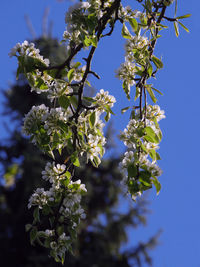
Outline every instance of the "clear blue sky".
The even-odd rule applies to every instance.
[[[179,1],[178,15],[191,13],[192,17],[184,21],[190,30],[189,34],[181,30],[179,39],[175,37],[174,30],[172,24],[169,31],[164,32],[158,43],[156,54],[163,57],[164,69],[159,72],[155,87],[164,92],[164,96],[159,97],[159,104],[166,112],[167,118],[161,124],[164,136],[161,146],[160,153],[162,157],[161,166],[164,172],[161,178],[162,187],[161,194],[157,197],[154,190],[150,195],[152,215],[150,213],[147,227],[138,229],[137,234],[132,239],[134,243],[134,238],[144,240],[149,236],[154,234],[161,227],[164,231],[160,239],[161,245],[152,252],[154,260],[154,267],[200,267],[200,260],[199,256],[200,250],[200,196],[199,192],[200,184],[200,173],[198,168],[200,159],[199,151],[200,147],[199,142],[200,133],[199,106],[200,93],[199,72],[200,26],[199,19],[200,1]],[[23,18],[25,14],[29,15],[38,37],[41,33],[42,18],[45,7],[50,7],[49,19],[54,22],[53,35],[61,39],[64,28],[64,15],[68,5],[66,1],[59,3],[54,0],[8,0],[0,2],[1,10],[0,22],[1,34],[0,65],[1,70],[0,87],[6,89],[9,83],[14,83],[14,73],[17,65],[15,59],[9,59],[8,54],[11,48],[17,43],[32,38]],[[95,83],[97,89],[104,88],[116,96],[118,103],[115,111],[119,113],[120,108],[129,105],[121,89],[121,84],[115,77],[114,72],[123,60],[123,43],[117,32],[113,34],[113,39],[105,38],[99,46],[93,65],[94,70],[100,74],[102,80]],[[120,116],[119,120],[115,119],[115,128],[123,130],[127,122],[127,116]],[[3,118],[0,123],[1,131],[1,137],[6,136],[6,132],[2,130]],[[0,112],[2,109],[2,95],[0,101]],[[120,145],[120,151],[124,148]]]

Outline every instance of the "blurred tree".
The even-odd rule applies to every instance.
[[[4,92],[5,100],[5,114],[9,115],[12,126],[7,140],[1,141],[0,150],[0,154],[1,170],[2,174],[0,190],[0,215],[1,219],[0,228],[0,258],[1,266],[6,267],[35,267],[46,266],[51,267],[60,265],[49,257],[46,250],[38,246],[32,247],[30,244],[28,235],[25,231],[25,224],[32,222],[32,213],[28,211],[27,206],[28,200],[32,192],[38,187],[43,187],[43,182],[41,176],[41,172],[44,167],[47,157],[43,154],[22,135],[20,127],[23,118],[33,105],[39,105],[47,100],[43,96],[30,92],[30,88],[22,76],[9,90]],[[123,244],[128,241],[128,234],[126,230],[127,226],[132,227],[136,227],[146,222],[146,202],[143,198],[136,204],[127,205],[128,201],[123,197],[124,193],[121,190],[120,182],[122,178],[118,168],[118,164],[120,159],[115,157],[103,161],[98,170],[90,164],[80,169],[76,176],[81,178],[82,182],[85,183],[89,193],[83,199],[83,204],[86,211],[87,217],[82,223],[80,228],[77,242],[74,246],[75,257],[68,255],[65,266],[76,267],[110,267],[141,266],[144,262],[151,264],[152,261],[149,255],[149,249],[153,248],[157,242],[157,236],[152,237],[145,243],[136,244],[133,248],[127,250],[123,249]],[[59,64],[66,55],[65,48],[58,43],[56,39],[46,37],[42,37],[34,41],[41,51],[41,54],[46,58],[50,57],[50,61]],[[128,207],[122,211],[118,209],[119,198]],[[108,149],[113,145],[108,142]],[[108,140],[110,131],[108,128]]]

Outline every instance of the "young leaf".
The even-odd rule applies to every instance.
[[[159,153],[156,152],[156,160],[161,160],[161,158],[159,154]]]
[[[92,162],[92,163],[94,167],[98,167],[101,162],[102,161],[98,158],[100,157],[94,156],[94,158]]]
[[[31,245],[33,245],[35,240],[36,240],[37,236],[37,228],[34,227],[31,231],[30,234],[30,239]]]
[[[73,69],[75,68],[73,68],[69,70],[67,76],[67,77],[69,81],[70,84],[73,79],[73,74],[75,70]]]
[[[75,151],[71,156],[71,162],[72,162],[74,166],[79,167],[80,167],[80,161],[79,163],[78,153]]]
[[[140,95],[140,90],[137,86],[136,88],[134,101],[137,100],[137,99]]]
[[[76,97],[77,96],[71,96],[72,97],[69,97],[70,102],[76,109],[78,105],[78,101]]]
[[[150,86],[147,85],[146,88],[153,102],[156,103],[157,101],[157,100]]]
[[[33,215],[34,219],[34,223],[41,221],[40,220],[39,211],[39,207],[36,207],[34,210]]]
[[[148,152],[146,148],[142,143],[140,146],[145,153],[149,153]]]
[[[178,0],[175,0],[175,15],[173,16],[176,16],[177,12]]]
[[[157,89],[153,87],[150,88],[157,92],[161,95],[163,95],[163,93]]]
[[[189,33],[189,30],[185,25],[178,21],[178,22],[185,31]]]
[[[185,15],[176,17],[176,19],[182,19],[187,18],[191,16],[191,14],[187,14]]]
[[[147,171],[140,171],[139,176],[140,174],[139,181],[146,186],[151,186],[151,180],[150,182],[151,174],[151,173]]]
[[[149,76],[150,77],[151,77],[153,70],[153,68],[151,64],[149,64],[149,66],[147,70],[147,72]]]
[[[129,109],[132,107],[126,107],[122,109],[121,110],[122,115],[124,113]]]
[[[152,56],[152,60],[155,65],[158,69],[163,68],[163,64],[161,60],[155,56]]]
[[[156,160],[156,151],[153,149],[152,148],[149,152],[150,157],[154,160]]]
[[[124,80],[122,85],[125,93],[128,100],[130,100],[130,94],[129,96],[130,92],[130,85],[125,81]]]
[[[156,189],[157,193],[157,195],[158,195],[161,189],[161,185],[157,178],[154,176],[153,179],[153,183]]]
[[[89,123],[91,128],[94,128],[94,126],[96,122],[96,113],[94,112],[92,112],[89,118]]]
[[[97,47],[98,41],[97,36],[96,35],[92,37],[91,40],[92,46]]]
[[[107,123],[109,121],[111,114],[110,116],[110,111],[109,113],[107,110],[106,115],[104,118]]]
[[[151,127],[147,127],[145,128],[144,129],[146,134],[143,138],[147,141],[151,142],[152,143],[157,143],[155,144],[159,143],[160,139],[159,141],[159,138],[155,133]]]
[[[133,164],[135,163],[133,163],[129,165],[127,169],[128,173],[128,177],[134,178],[133,177],[135,178],[137,175],[137,167]]]
[[[122,34],[123,38],[127,39],[131,39],[132,37],[132,36],[129,31],[125,24],[123,24],[122,30]]]
[[[175,20],[174,25],[174,26],[176,37],[180,36],[179,35],[179,31],[178,24]]]
[[[28,232],[32,227],[32,225],[30,224],[26,224],[25,227],[26,232]]]
[[[70,102],[67,96],[63,95],[58,98],[58,102],[61,107],[65,109],[69,109],[68,108],[70,104]]]
[[[73,67],[73,68],[77,68],[82,65],[81,64],[80,62],[76,62],[76,63]]]
[[[134,32],[136,32],[138,28],[138,24],[136,19],[134,18],[129,18],[129,22]]]

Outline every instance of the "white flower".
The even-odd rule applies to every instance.
[[[40,55],[40,50],[35,48],[35,45],[33,43],[29,43],[29,42],[25,40],[22,44],[18,43],[17,43],[15,47],[11,49],[11,52],[9,54],[10,57],[15,56],[29,56],[34,57],[38,59],[42,62],[47,66],[49,66],[49,61],[48,59],[44,59],[43,56]]]
[[[41,210],[43,207],[43,206],[47,205],[49,202],[50,201],[54,200],[54,194],[52,190],[50,191],[45,191],[44,188],[37,188],[35,192],[32,195],[29,200],[28,208],[30,209],[33,206],[38,206]]]
[[[108,91],[104,91],[102,88],[99,93],[98,92],[94,98],[95,101],[96,99],[96,103],[98,106],[97,110],[102,110],[103,108],[103,106],[108,105],[111,109],[116,101],[115,97],[111,95],[110,96]]]
[[[43,104],[39,106],[33,106],[31,110],[25,115],[24,121],[24,125],[22,128],[22,132],[27,135],[31,135],[35,133],[36,130],[38,130],[38,128],[42,123],[44,115],[45,117],[48,113],[48,107],[47,107]]]
[[[136,71],[135,66],[135,64],[130,62],[131,61],[125,61],[125,63],[122,63],[120,67],[116,72],[116,76],[121,80],[123,80],[127,82],[130,86],[133,86],[135,83],[135,69]]]

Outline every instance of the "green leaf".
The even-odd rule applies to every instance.
[[[144,145],[142,143],[140,146],[145,153],[148,153],[148,151]]]
[[[64,225],[60,225],[62,226],[58,226],[56,230],[56,231],[59,236],[63,234],[64,230]]]
[[[175,15],[173,16],[176,16],[177,12],[178,0],[175,0]]]
[[[86,35],[85,34],[84,40],[85,41],[83,41],[85,46],[87,47],[93,45],[91,46],[97,47],[98,41],[97,36],[96,35],[90,36],[89,37]]]
[[[42,78],[38,77],[35,82],[34,87],[38,88],[42,90],[44,90],[48,89],[48,86],[47,86]]]
[[[73,68],[69,70],[67,76],[67,77],[69,81],[70,84],[73,79],[73,75],[75,70],[73,69],[75,68]]]
[[[32,225],[30,224],[26,224],[25,227],[26,232],[28,232],[32,227]]]
[[[90,87],[92,87],[92,86],[88,80],[86,80],[86,84]]]
[[[152,148],[149,152],[150,157],[154,160],[156,160],[156,151],[153,149]]]
[[[70,104],[69,98],[67,96],[63,95],[59,97],[58,100],[59,105],[63,108],[67,110]]]
[[[89,16],[85,18],[88,29],[90,34],[92,34],[94,31],[98,23],[96,15],[96,13],[91,13],[88,15]]]
[[[155,56],[152,56],[152,60],[155,65],[158,69],[163,68],[163,64],[161,60]]]
[[[88,47],[88,46],[92,45],[91,39],[87,37],[87,36],[86,34],[83,41],[84,45],[84,46]]]
[[[76,62],[76,63],[73,67],[73,68],[77,68],[82,65],[81,64],[80,62]]]
[[[139,181],[144,185],[149,187],[150,186],[151,188],[151,183],[150,179],[151,177],[151,173],[147,171],[140,171],[139,174]]]
[[[37,228],[34,227],[31,231],[30,234],[30,239],[31,245],[33,245],[35,240],[36,240],[37,236]]]
[[[132,37],[132,36],[129,31],[125,24],[123,24],[122,30],[122,34],[123,38],[127,39],[131,39]]]
[[[64,133],[68,133],[68,128],[67,124],[63,121],[57,121],[57,123],[60,128]]]
[[[147,141],[148,141],[152,143],[157,143],[155,144],[159,143],[160,139],[159,141],[159,138],[155,133],[151,127],[148,127],[144,128],[144,130],[146,134],[143,138]]]
[[[150,0],[146,0],[146,5],[145,6],[148,12],[151,13],[152,7],[151,1]]]
[[[76,97],[76,96],[70,96],[69,99],[71,104],[72,104],[76,109],[78,105],[78,101]]]
[[[92,163],[94,167],[98,167],[101,162],[101,159],[100,161],[99,157],[94,156]]]
[[[145,86],[153,102],[156,103],[157,101],[157,100],[150,86],[148,85]]]
[[[62,265],[64,265],[65,259],[65,254],[62,254],[61,261]]]
[[[161,160],[161,158],[159,154],[159,153],[156,152],[156,160]]]
[[[140,88],[138,87],[136,87],[136,91],[134,101],[137,100],[137,99],[140,95]]]
[[[92,46],[97,47],[98,41],[97,36],[96,35],[92,37],[91,40]]]
[[[129,96],[130,92],[130,85],[125,81],[124,80],[122,86],[128,100],[130,100],[130,94]]]
[[[66,170],[65,175],[69,180],[71,177],[71,173],[68,171],[67,172]]]
[[[71,155],[70,159],[71,157],[71,162],[72,162],[74,166],[79,167],[80,167],[80,161],[79,163],[78,153],[76,151]]]
[[[66,178],[63,183],[66,188],[69,184],[71,176],[71,173],[68,171],[66,171],[65,174]]]
[[[168,29],[168,26],[158,23],[156,23],[156,25],[161,27],[165,29]],[[155,37],[158,38],[158,35]],[[160,37],[161,37],[161,36],[160,35]]]
[[[106,112],[106,116],[104,118],[106,122],[108,122],[110,118],[111,114],[110,116],[110,112]]]
[[[130,106],[128,107],[126,107],[122,109],[121,110],[122,115],[124,113],[129,109],[132,108]]]
[[[157,92],[161,95],[163,95],[163,93],[157,89],[153,87],[150,88]]]
[[[138,28],[138,24],[136,19],[134,18],[129,18],[129,22],[134,32],[136,32]]]
[[[181,19],[188,18],[192,15],[191,14],[187,14],[185,15],[176,17],[176,19]]]
[[[35,69],[42,68],[46,67],[46,64],[42,62],[42,61],[37,58],[29,56],[25,56],[27,55],[23,56],[23,62],[24,72],[27,73],[34,71]]]
[[[180,36],[179,35],[179,31],[178,24],[175,20],[174,25],[174,26],[176,37]]]
[[[137,167],[134,163],[130,163],[132,164],[129,164],[127,169],[128,173],[128,177],[133,178],[133,177],[136,178],[137,174]]]
[[[157,178],[154,176],[153,179],[153,183],[156,189],[157,193],[157,195],[158,195],[161,189],[161,185]]]
[[[103,137],[103,135],[99,129],[97,129],[99,128],[95,129],[98,135],[102,137]]]
[[[83,99],[89,102],[93,102],[92,103],[97,101],[93,98],[91,97],[83,97]]]
[[[105,110],[106,111],[112,114],[112,115],[116,115],[115,114],[109,106],[110,105],[106,105],[104,106]]]
[[[96,121],[96,112],[92,112],[90,116],[89,117],[89,123],[91,128],[94,128]]]
[[[149,66],[147,70],[147,72],[149,76],[150,78],[153,72],[153,68],[151,64],[149,64]]]
[[[40,207],[36,207],[34,210],[33,215],[34,219],[34,223],[39,222],[40,221],[39,208]]]
[[[161,130],[159,130],[158,135],[159,140],[161,141],[162,139],[162,134]]]
[[[99,149],[100,147],[100,152],[99,153],[101,157],[103,157],[104,151],[104,147],[103,149],[102,145],[98,145]]]
[[[185,31],[189,33],[189,30],[185,25],[178,21],[178,22]]]

